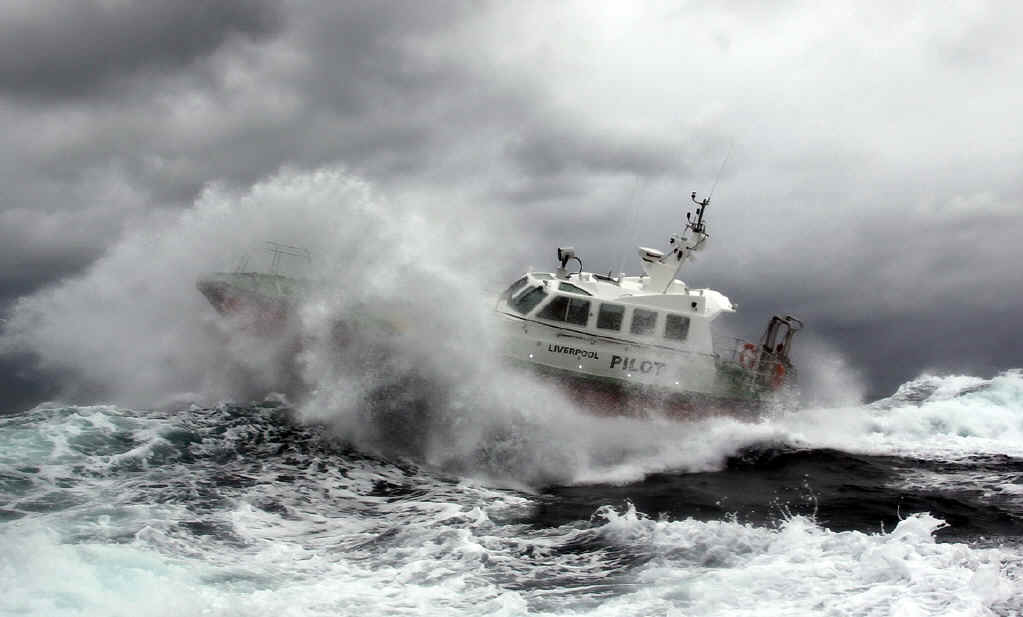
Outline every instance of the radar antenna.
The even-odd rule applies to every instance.
[[[690,212],[686,212],[687,229],[692,229],[695,234],[704,234],[710,236],[706,232],[706,225],[703,220],[706,208],[710,203],[710,198],[709,196],[701,200],[696,200],[696,191],[691,192],[691,200],[697,205],[695,222],[693,219]]]

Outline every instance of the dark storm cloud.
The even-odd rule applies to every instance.
[[[438,114],[457,113],[436,104],[437,98],[462,89],[456,68],[425,62],[407,42],[451,23],[459,5],[432,4],[428,9],[402,3],[366,3],[178,2],[56,3],[9,9],[0,45],[9,47],[0,59],[0,93],[16,102],[0,107],[0,119],[6,127],[6,147],[0,152],[0,274],[12,295],[69,273],[68,263],[83,267],[117,237],[124,225],[154,209],[187,207],[207,182],[216,181],[238,186],[250,184],[285,165],[307,168],[338,160],[377,181],[409,174],[430,163],[443,129],[432,129]],[[225,45],[236,34],[270,47]],[[41,107],[23,105],[26,98],[65,103]]]
[[[510,148],[511,159],[533,179],[575,173],[623,173],[646,176],[664,173],[678,155],[669,148],[650,143],[649,139],[629,142],[591,133],[569,131],[560,126],[555,125],[548,128],[533,128],[528,133],[519,136]]]
[[[0,26],[0,90],[10,96],[49,100],[93,94],[117,79],[143,72],[161,72],[181,69],[216,50],[233,34],[257,38],[271,34],[282,26],[282,16],[273,0],[157,0],[145,2],[105,2],[98,0],[81,0],[72,2],[48,1],[6,7],[5,18]]]
[[[440,92],[464,84],[458,77],[463,70],[449,63],[432,60],[415,46],[417,41],[424,42],[456,25],[471,5],[465,2],[411,3],[386,0],[381,2],[347,2],[312,5],[297,25],[302,31],[303,43],[314,55],[330,60],[315,66],[304,86],[311,94],[311,100],[342,115],[386,110],[414,115],[418,107],[427,106]],[[452,91],[448,94],[466,94],[466,90]]]
[[[219,31],[222,40],[235,31],[255,36],[268,46],[221,50],[220,56],[212,56],[213,48],[181,49],[170,35],[151,43],[154,58],[181,58],[180,68],[190,61],[188,70],[174,71],[154,60],[138,78],[118,89],[119,98],[97,104],[82,122],[92,117],[92,126],[71,125],[84,135],[71,135],[41,156],[35,167],[51,176],[72,177],[86,169],[109,166],[160,203],[186,204],[210,179],[246,185],[286,164],[309,168],[338,160],[373,178],[395,177],[425,165],[452,123],[444,114],[456,115],[452,94],[467,90],[467,77],[452,63],[437,63],[420,56],[408,41],[428,37],[457,19],[460,4],[433,3],[429,7],[392,2],[295,3],[241,3],[223,5],[219,30],[208,24],[207,42]],[[161,21],[163,16],[148,16],[144,4],[135,10],[140,20]],[[179,19],[182,30],[189,29],[188,19]],[[183,8],[180,16],[197,19]],[[117,65],[102,69],[118,74]],[[231,81],[241,74],[242,84]]]
[[[597,132],[589,127],[577,125],[546,110],[533,110],[534,117],[522,119],[524,126],[507,139],[502,154],[510,168],[518,172],[511,180],[494,187],[492,198],[524,208],[534,205],[544,208],[551,202],[576,198],[592,199],[590,192],[595,178],[609,178],[633,182],[638,179],[649,181],[665,174],[684,175],[688,173],[684,155],[676,145],[652,139],[631,137]],[[547,214],[556,218],[562,210],[555,210]]]
[[[57,394],[57,389],[53,384],[52,379],[45,379],[38,375],[31,369],[32,363],[32,357],[28,354],[0,355],[0,416],[7,414],[23,411]]]

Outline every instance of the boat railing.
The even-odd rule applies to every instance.
[[[797,371],[788,358],[766,349],[761,345],[746,339],[729,336],[720,336],[714,338],[714,345],[719,363],[743,371],[744,379],[751,385],[757,384],[775,387],[784,382],[794,382],[797,378]]]
[[[720,335],[713,338],[713,344],[714,350],[722,362],[738,363],[741,350],[744,344],[749,342],[737,337]]]
[[[307,265],[312,264],[312,258],[311,253],[308,249],[280,243],[272,241],[266,241],[267,247],[272,256],[271,267],[271,273],[276,274],[281,274],[280,270],[282,263],[282,259],[293,258],[297,258]]]
[[[294,278],[296,273],[294,263],[298,263],[299,270],[312,264],[312,255],[308,249],[272,241],[265,241],[266,249],[270,254],[269,268],[265,270],[261,269],[253,270],[249,268],[250,258],[248,254],[243,254],[238,260],[232,274],[258,274]]]

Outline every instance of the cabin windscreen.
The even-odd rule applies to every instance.
[[[591,296],[592,294],[584,289],[573,284],[566,282],[561,282],[559,285],[559,291],[574,293],[587,296]]]
[[[520,294],[511,304],[512,308],[518,312],[524,315],[528,313],[548,295],[543,290],[539,285],[527,291]]]
[[[528,278],[526,277],[522,277],[510,285],[501,295],[499,300],[505,301],[509,300],[513,296],[522,288],[526,285]]]
[[[559,295],[554,298],[538,313],[537,317],[543,319],[566,322],[584,327],[587,323],[589,315],[590,301]]]

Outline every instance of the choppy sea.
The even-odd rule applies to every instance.
[[[531,416],[525,440],[514,423],[483,439],[456,466],[381,442],[363,443],[297,411],[284,400],[155,410],[47,404],[0,418],[0,613],[8,615],[360,615],[1018,615],[1023,613],[1023,371],[1009,371],[993,378],[921,377],[887,398],[864,406],[780,412],[750,424],[719,417],[689,424],[587,417],[570,418],[578,435],[598,434],[610,450],[619,434],[630,443],[605,457],[571,458],[572,469],[559,475],[558,442],[535,446],[545,418]],[[428,439],[419,414],[389,417],[386,427],[402,425],[401,440]],[[544,474],[522,472],[522,461],[545,457]],[[643,431],[660,436],[644,448]]]

